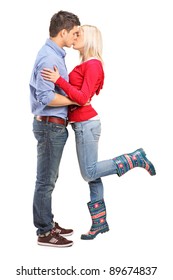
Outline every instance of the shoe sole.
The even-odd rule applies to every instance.
[[[71,247],[73,244],[73,242],[69,244],[61,245],[59,245],[48,243],[37,242],[37,244],[43,246],[56,247],[60,248]]]
[[[140,151],[140,152],[142,155],[144,159],[150,167],[150,172],[147,170],[151,176],[157,175],[156,174],[156,172],[153,164],[146,158],[146,153],[145,152],[142,148],[136,151]]]
[[[96,234],[92,236],[90,235],[86,236],[88,235],[81,235],[81,239],[84,240],[93,240],[97,235],[101,233],[101,234],[105,233],[109,231],[109,228],[105,229],[96,233]]]

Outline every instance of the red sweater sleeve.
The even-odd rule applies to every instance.
[[[88,100],[92,97],[99,87],[101,82],[103,78],[102,69],[99,61],[89,61],[92,63],[87,63],[84,70],[83,77],[83,82],[80,90],[66,81],[66,80],[61,77],[59,77],[55,84],[62,88],[69,97],[71,99],[76,102],[81,106],[85,105]]]

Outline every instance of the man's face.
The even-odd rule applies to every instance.
[[[63,33],[64,45],[66,47],[71,47],[74,43],[77,38],[79,30],[79,26],[74,26],[73,29],[72,28],[69,32],[66,30],[65,29]]]

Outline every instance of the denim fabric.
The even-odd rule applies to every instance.
[[[48,232],[53,226],[52,202],[52,193],[54,189],[56,181],[58,177],[59,173],[59,167],[62,154],[64,146],[68,137],[68,132],[65,126],[57,124],[34,120],[33,123],[33,131],[34,135],[37,140],[37,175],[34,196],[33,204],[33,208],[34,224],[37,229],[37,234],[42,234]]]
[[[81,173],[83,179],[89,183],[90,191],[90,195],[91,201],[99,200],[103,198],[103,185],[102,181],[100,177],[109,176],[107,175],[117,174],[116,165],[112,159],[101,161],[98,162],[98,144],[101,132],[101,125],[100,120],[88,120],[90,121],[78,122],[72,123],[72,127],[75,133],[76,145],[77,155]]]

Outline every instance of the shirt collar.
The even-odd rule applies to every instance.
[[[66,53],[64,49],[59,47],[57,44],[50,39],[47,39],[45,44],[52,48],[57,54],[62,56],[64,58],[66,55]]]

